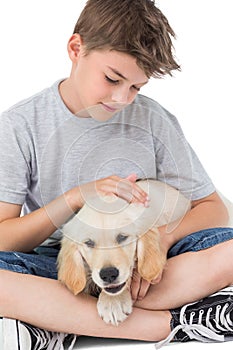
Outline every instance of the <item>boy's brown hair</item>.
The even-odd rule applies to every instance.
[[[174,58],[173,53],[172,37],[175,37],[175,33],[170,26],[167,19],[155,5],[153,0],[88,0],[74,28],[74,33],[79,33],[84,43],[87,55],[92,50],[109,49],[127,53],[135,57],[138,65],[145,73],[149,77],[161,77],[167,74],[171,75],[171,71],[180,68]]]

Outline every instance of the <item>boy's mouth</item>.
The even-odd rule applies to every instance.
[[[107,111],[111,113],[115,112],[119,109],[117,108],[115,108],[103,103],[101,103],[103,108]]]

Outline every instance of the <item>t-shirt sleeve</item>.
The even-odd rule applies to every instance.
[[[165,182],[181,191],[186,197],[192,200],[195,200],[203,198],[209,195],[215,191],[215,187],[193,149],[187,141],[181,128],[175,116],[164,110],[162,115],[160,115],[161,121],[160,128],[156,131],[155,142],[156,146],[155,148],[156,156],[157,176],[158,180]]]
[[[17,204],[23,204],[30,184],[30,152],[26,134],[26,129],[19,117],[12,112],[5,112],[0,117],[0,201],[2,201]]]

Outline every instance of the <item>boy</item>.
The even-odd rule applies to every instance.
[[[68,334],[74,334],[159,341],[171,334],[178,340],[188,340],[195,337],[200,340],[224,340],[224,336],[231,334],[232,288],[222,289],[233,283],[233,272],[231,258],[233,230],[226,227],[228,214],[211,181],[185,139],[176,118],[154,101],[138,94],[141,87],[152,77],[160,77],[180,68],[173,58],[171,37],[175,35],[167,20],[151,0],[88,0],[68,44],[68,53],[72,63],[71,75],[67,79],[57,82],[50,88],[16,105],[3,113],[0,122],[0,228],[1,232],[0,249],[0,265],[1,295],[0,310],[5,349],[19,349],[62,348],[63,341],[68,340],[72,349],[74,338]],[[136,201],[149,206],[148,194],[140,190],[135,180],[140,178],[154,178],[171,184],[192,200],[192,209],[168,235],[168,227],[160,227],[162,243],[169,256],[167,268],[154,286],[139,278],[135,270],[131,290],[132,296],[135,301],[133,314],[117,328],[106,324],[97,315],[95,298],[81,294],[75,297],[57,281],[56,259],[59,249],[62,224],[95,194],[116,194],[129,202]]]

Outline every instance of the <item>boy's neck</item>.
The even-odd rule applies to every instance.
[[[61,97],[63,101],[66,106],[70,111],[72,113],[75,115],[77,115],[80,110],[81,112],[82,108],[80,106],[78,99],[78,97],[74,94],[72,86],[72,82],[70,78],[68,78],[64,80],[59,84],[59,92]],[[82,111],[82,117],[88,117],[88,115],[85,115]]]

